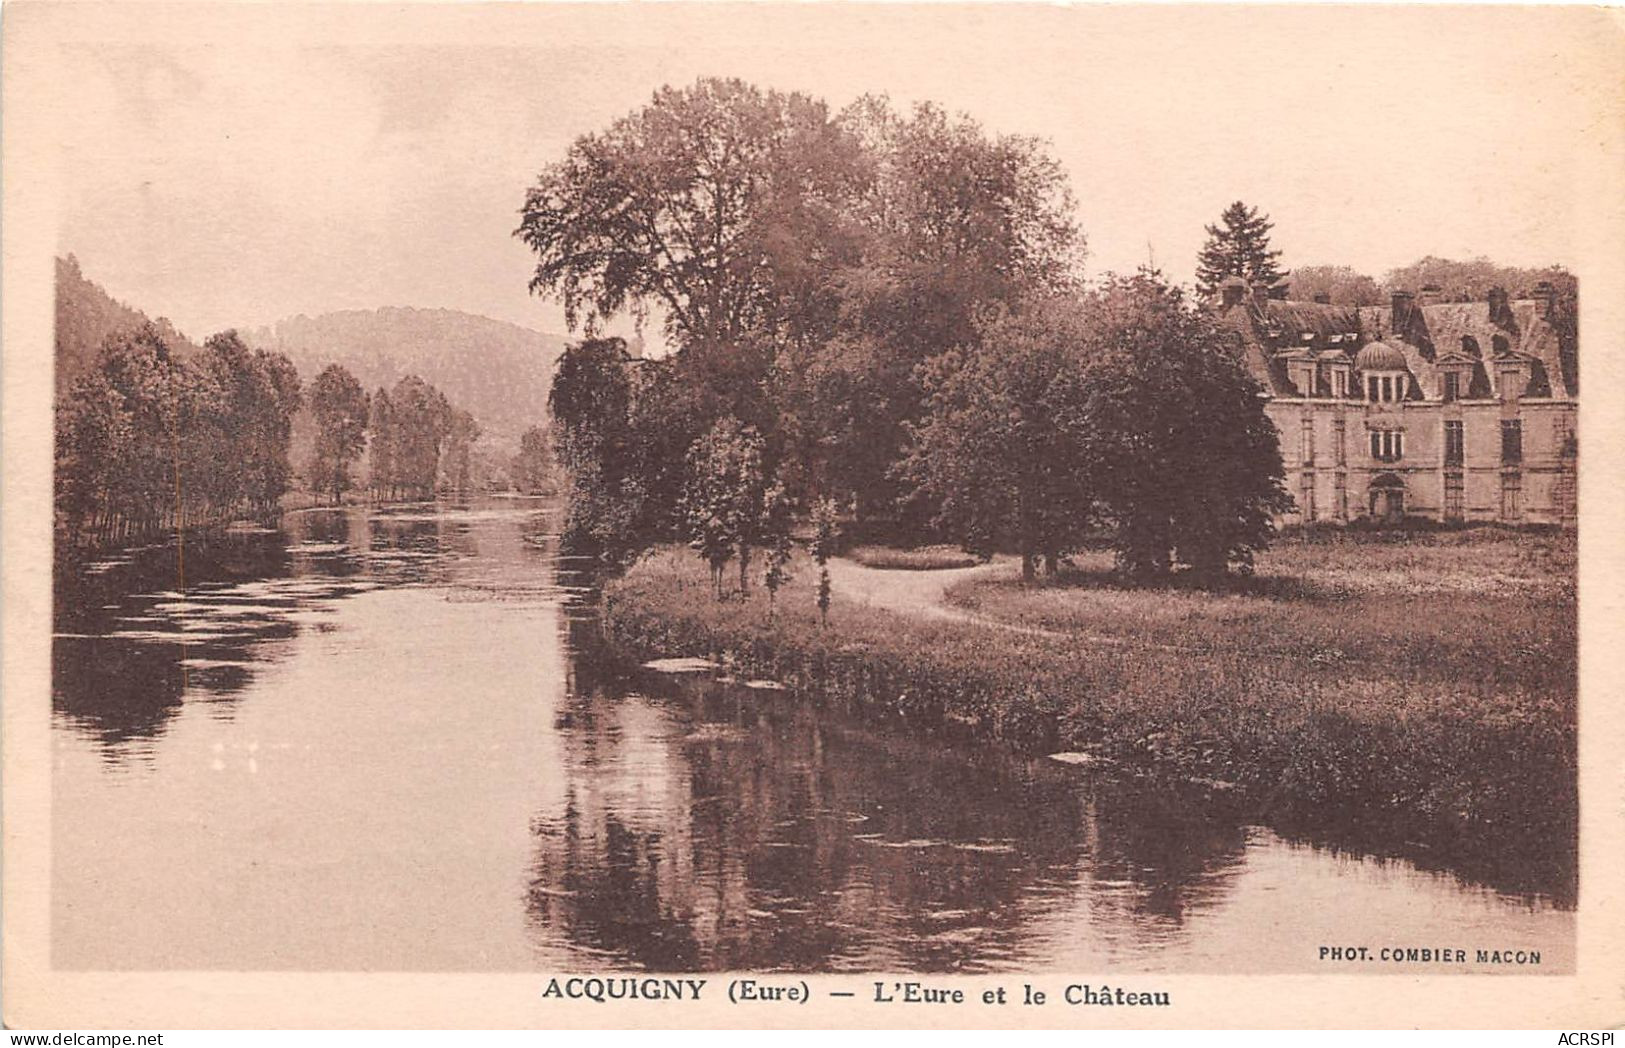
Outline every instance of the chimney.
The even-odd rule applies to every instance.
[[[1245,297],[1246,289],[1245,282],[1236,277],[1229,277],[1220,283],[1222,306],[1227,309],[1240,305]]]
[[[1423,286],[1420,291],[1417,301],[1419,305],[1425,306],[1439,303],[1442,299],[1442,288],[1437,284],[1430,283]]]
[[[1254,282],[1251,287],[1253,300],[1261,309],[1265,307],[1267,302],[1270,297],[1270,289],[1268,284],[1261,282]]]
[[[1489,315],[1491,323],[1499,327],[1509,327],[1513,320],[1509,307],[1507,290],[1499,286],[1492,286],[1488,292]]]
[[[1313,295],[1313,300],[1316,304],[1327,305],[1331,304],[1331,295],[1327,292],[1318,292]]]
[[[1286,280],[1281,280],[1270,286],[1268,290],[1268,298],[1275,300],[1287,300],[1289,297],[1290,285]]]
[[[1536,284],[1532,294],[1537,306],[1537,312],[1541,319],[1550,320],[1555,308],[1557,295],[1555,287],[1548,281],[1542,280]]]
[[[1408,321],[1414,297],[1411,292],[1403,290],[1394,290],[1391,296],[1391,305],[1390,332],[1396,336],[1404,330]]]

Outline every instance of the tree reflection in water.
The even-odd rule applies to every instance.
[[[259,529],[189,535],[184,546],[172,541],[108,554],[81,564],[60,564],[54,582],[52,695],[54,713],[67,725],[98,740],[108,764],[143,758],[185,701],[208,703],[212,716],[231,718],[237,699],[261,667],[276,660],[303,628],[323,629],[322,615],[335,601],[380,585],[429,584],[442,578],[445,551],[472,555],[472,538],[446,534],[446,525],[432,514],[401,521],[388,513],[371,516],[344,508],[287,514],[279,530]]]
[[[568,792],[561,808],[535,819],[536,859],[528,901],[537,936],[564,937],[584,954],[650,970],[865,970],[972,971],[1018,967],[1032,926],[1061,920],[1071,932],[1108,937],[1128,931],[1141,940],[1179,934],[1187,911],[1213,904],[1243,856],[1242,827],[1194,809],[1188,800],[1086,782],[1049,764],[868,731],[792,697],[707,681],[642,681],[628,690],[579,654],[566,706],[558,719]]]

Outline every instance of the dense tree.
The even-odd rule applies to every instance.
[[[632,389],[631,364],[623,340],[617,338],[588,339],[568,347],[560,359],[549,395],[549,411],[556,424],[557,450],[561,463],[573,470],[601,462],[624,471],[629,448]]]
[[[769,595],[768,615],[771,620],[778,590],[793,578],[788,569],[792,554],[793,503],[783,482],[776,479],[765,489],[761,514],[761,538],[765,553],[764,583]]]
[[[216,386],[222,399],[219,417],[226,423],[214,446],[217,453],[210,472],[210,482],[242,493],[255,513],[264,515],[275,509],[292,476],[289,453],[292,419],[301,402],[300,380],[291,363],[281,354],[249,349],[234,330],[209,337],[199,364],[206,381]]]
[[[1216,292],[1220,283],[1227,277],[1240,277],[1250,285],[1257,282],[1272,284],[1286,275],[1276,264],[1281,252],[1270,248],[1270,233],[1274,225],[1266,215],[1240,201],[1236,201],[1226,208],[1217,224],[1206,226],[1208,239],[1198,255],[1197,284],[1202,293],[1210,295]]]
[[[371,483],[377,499],[429,499],[434,496],[441,473],[441,452],[452,432],[457,411],[440,391],[416,375],[405,376],[387,391],[381,389],[372,397]],[[471,415],[462,422],[475,437],[478,432]],[[467,470],[466,454],[461,467]]]
[[[1077,280],[1085,245],[1073,219],[1075,206],[1064,171],[1038,138],[990,134],[973,120],[924,103],[902,117],[882,98],[866,97],[844,110],[839,122],[863,143],[872,175],[854,213],[863,233],[861,257],[837,272],[840,326],[813,351],[791,362],[797,396],[792,412],[805,423],[804,451],[821,486],[851,494],[859,518],[892,508],[898,493],[892,470],[908,443],[908,426],[920,419],[924,402],[916,370],[922,362],[951,348],[974,344],[981,314],[1069,290]]]
[[[69,535],[115,540],[164,527],[164,512],[184,496],[180,478],[184,475],[177,445],[180,400],[186,388],[181,379],[182,367],[157,329],[147,324],[129,336],[114,336],[104,345],[98,367],[80,376],[58,415],[57,494]],[[231,489],[223,485],[216,489],[222,494]]]
[[[521,435],[519,450],[510,464],[509,472],[515,488],[523,494],[536,494],[550,491],[552,486],[553,455],[547,430],[540,426],[532,426]]]
[[[1341,306],[1367,306],[1381,304],[1384,299],[1382,290],[1374,279],[1347,266],[1337,265],[1298,266],[1291,275],[1291,291],[1293,299],[1312,300],[1318,295],[1325,295],[1331,304]]]
[[[365,449],[370,406],[367,395],[355,377],[341,365],[331,364],[319,374],[311,389],[310,404],[317,430],[310,466],[309,482],[313,491],[329,494],[336,506],[352,484],[349,468]]]
[[[1032,579],[1041,558],[1052,572],[1060,556],[1072,549],[1091,516],[1091,461],[1086,454],[1086,382],[1079,351],[1086,338],[1073,303],[1059,299],[1018,314],[1006,314],[986,322],[974,346],[937,357],[925,369],[926,413],[903,471],[939,509],[938,523],[969,550],[987,556],[999,547],[1013,547],[1021,554],[1024,578]]]
[[[293,474],[290,452],[293,417],[303,403],[302,383],[294,366],[285,355],[264,350],[255,350],[256,367],[264,372],[269,393],[255,416],[255,470],[250,489],[250,497],[258,514],[267,515],[276,512],[282,496],[289,488]]]
[[[1530,268],[1503,266],[1483,257],[1463,261],[1427,256],[1412,264],[1391,270],[1384,276],[1383,285],[1387,291],[1402,290],[1416,292],[1427,286],[1437,286],[1445,301],[1483,301],[1488,298],[1490,290],[1498,287],[1509,292],[1515,298],[1526,296],[1542,281],[1550,283],[1557,292],[1560,300],[1574,301],[1577,296],[1577,278],[1562,266]]]
[[[248,351],[231,332],[213,337],[197,360],[180,359],[164,330],[148,323],[129,333],[108,337],[95,367],[77,376],[57,409],[56,488],[59,527],[64,549],[116,541],[159,531],[221,522],[241,513],[266,515],[275,511],[289,481],[288,450],[291,418],[300,401],[299,380],[287,360],[281,355]]]
[[[651,306],[660,310],[668,336],[680,346],[730,347],[748,333],[772,329],[781,317],[775,264],[788,259],[800,264],[816,250],[804,237],[817,223],[808,217],[821,209],[837,209],[844,196],[842,155],[850,150],[822,103],[800,94],[764,91],[738,80],[703,79],[688,87],[658,89],[649,105],[617,121],[603,132],[578,137],[563,160],[546,168],[526,195],[517,235],[539,255],[531,289],[559,295],[571,327],[584,320],[590,335],[600,321],[626,308],[643,315]]]
[[[689,544],[710,565],[718,599],[723,598],[722,572],[729,559],[738,554],[741,593],[748,589],[748,569],[751,549],[761,535],[768,483],[763,464],[761,439],[754,429],[734,419],[720,420],[691,447],[687,457],[687,472],[681,504]]]
[[[417,376],[408,375],[392,388],[391,397],[396,434],[396,484],[410,495],[419,498],[431,498],[436,488],[442,445],[450,429],[451,409],[443,394]]]
[[[549,397],[549,409],[554,422],[555,454],[569,475],[570,501],[561,542],[572,555],[585,557],[603,571],[617,571],[639,553],[649,538],[640,526],[647,498],[634,451],[631,415],[633,379],[624,341],[617,338],[585,340],[568,348],[558,363]]]
[[[444,445],[441,451],[439,472],[441,486],[462,496],[474,488],[475,443],[481,435],[480,428],[472,413],[460,408],[451,408],[446,418]]]
[[[393,485],[396,472],[396,458],[397,434],[394,418],[394,409],[387,388],[379,387],[370,399],[369,431],[371,435],[369,453],[369,483],[375,499],[388,499],[394,497]]]
[[[833,500],[826,497],[818,500],[814,505],[812,517],[813,529],[811,552],[815,562],[819,568],[819,576],[816,594],[816,603],[819,610],[821,624],[826,625],[831,602],[831,582],[827,565],[830,558],[835,555],[839,531],[839,519],[836,506]]]
[[[639,533],[650,541],[681,535],[683,526],[680,508],[688,450],[716,419],[733,415],[711,389],[693,379],[687,356],[675,355],[643,362],[635,369],[630,386],[631,404],[628,410],[628,470],[638,478],[642,501],[637,524]],[[753,412],[753,424],[766,413]]]
[[[594,327],[617,311],[659,311],[677,355],[642,366],[633,396],[634,439],[648,501],[640,520],[657,534],[672,526],[685,449],[716,420],[731,417],[754,427],[793,494],[824,486],[855,495],[859,511],[890,508],[897,491],[889,476],[922,403],[913,372],[922,361],[971,337],[979,311],[1070,284],[1083,250],[1064,173],[1035,138],[990,135],[974,122],[927,105],[899,117],[883,99],[865,98],[833,119],[817,100],[753,88],[736,81],[703,80],[686,89],[662,89],[644,109],[574,143],[564,160],[547,168],[527,195],[518,234],[539,257],[531,289],[561,298],[571,323]]]
[[[1084,457],[1092,466],[1094,494],[1114,530],[1114,544],[1122,570],[1136,578],[1165,574],[1178,558],[1205,576],[1222,572],[1228,564],[1250,565],[1252,553],[1269,542],[1275,515],[1289,509],[1276,431],[1264,412],[1258,387],[1246,370],[1233,336],[1154,272],[1144,271],[1132,277],[1111,277],[1083,303],[1089,392]]]

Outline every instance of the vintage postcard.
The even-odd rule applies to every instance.
[[[382,1027],[1615,1027],[1625,1022],[1619,642],[1625,213],[1625,17],[1603,7],[53,3],[4,6],[4,1021],[13,1028]]]

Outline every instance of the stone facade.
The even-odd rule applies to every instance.
[[[1248,366],[1268,393],[1267,413],[1279,431],[1288,487],[1298,504],[1285,523],[1423,518],[1443,522],[1496,521],[1515,524],[1575,524],[1578,403],[1577,347],[1572,320],[1560,314],[1555,294],[1542,285],[1530,298],[1514,301],[1496,292],[1486,302],[1442,303],[1397,292],[1387,307],[1346,307],[1287,300],[1280,289],[1236,287],[1221,288],[1221,318],[1242,336]]]

